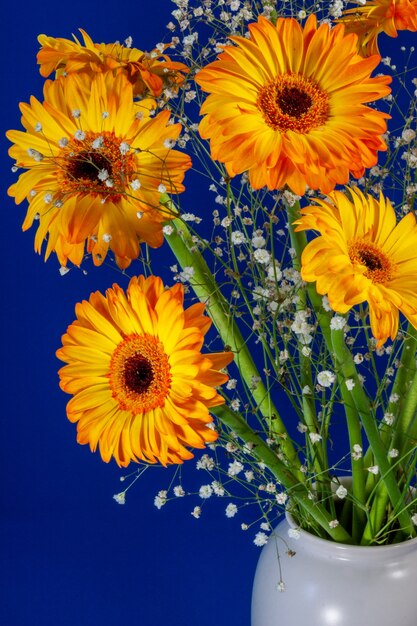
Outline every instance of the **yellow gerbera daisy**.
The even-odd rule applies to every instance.
[[[249,26],[250,38],[230,37],[237,46],[226,46],[218,59],[201,70],[196,77],[197,83],[210,94],[200,110],[205,116],[199,125],[202,138],[210,138],[212,158],[224,162],[230,177],[249,169],[250,184],[257,189],[265,185],[272,190],[288,185],[296,194],[303,195],[306,185],[326,193],[348,180],[350,171],[355,177],[362,176],[364,168],[377,164],[377,150],[387,150],[380,134],[385,133],[388,115],[363,105],[388,95],[390,78],[386,76],[370,78],[370,74],[380,61],[379,57],[364,59],[358,55],[355,36],[344,36],[344,28],[340,25],[332,29],[326,23],[317,28],[316,17],[311,15],[303,28],[292,18],[280,18],[275,25],[263,17]]]
[[[360,51],[367,55],[378,54],[378,35],[383,32],[391,37],[398,37],[398,30],[408,30],[412,32],[417,32],[417,0],[370,0],[363,5],[347,10],[343,12],[344,16],[338,21],[344,24],[347,33],[354,33],[358,35],[358,46]]]
[[[319,231],[321,235],[310,242],[303,251],[301,275],[304,281],[311,282],[316,281],[317,292],[322,295],[327,294],[331,308],[336,312],[345,313],[354,305],[368,301],[371,330],[380,347],[389,337],[394,340],[398,330],[399,310],[417,329],[417,228],[415,216],[409,212],[397,225],[395,212],[389,200],[381,194],[379,200],[362,194],[359,189],[349,189],[350,197],[339,191],[331,192],[328,201],[315,199],[318,206],[309,206],[301,210],[302,217],[295,222],[298,231],[309,229]]]
[[[14,144],[9,151],[17,166],[27,170],[8,191],[18,204],[26,198],[30,205],[22,228],[26,231],[36,219],[39,226],[35,238],[35,251],[40,252],[43,240],[48,236],[45,258],[55,251],[61,264],[66,265],[68,259],[79,266],[85,253],[85,241],[96,265],[102,264],[109,248],[114,252],[118,265],[124,268],[138,256],[140,240],[158,248],[163,243],[162,222],[175,216],[161,205],[161,193],[182,193],[184,173],[191,165],[190,157],[170,148],[182,130],[180,124],[171,124],[169,113],[165,110],[152,119],[142,121],[132,97],[132,85],[122,73],[115,77],[109,73],[96,75],[92,80],[86,75],[71,74],[67,78],[45,83],[43,104],[31,97],[30,104],[21,103],[22,123],[27,132],[11,130],[6,135]]]
[[[67,414],[70,422],[77,422],[78,442],[82,444],[89,443],[92,452],[99,446],[102,459],[107,462],[114,457],[119,466],[127,466],[130,461],[160,462],[164,465],[178,463],[194,457],[187,447],[203,448],[205,443],[215,441],[217,433],[206,425],[212,422],[208,408],[224,403],[223,398],[213,389],[229,378],[218,371],[234,359],[231,352],[200,354],[205,335],[212,321],[203,315],[204,305],[199,303],[184,310],[183,304],[184,288],[179,284],[165,290],[161,278],[140,276],[131,279],[126,294],[117,284],[107,291],[105,296],[98,292],[92,293],[89,300],[76,305],[77,320],[71,324],[62,339],[63,345],[57,352],[57,357],[67,363],[59,372],[61,389],[74,396],[67,404]]]
[[[138,49],[124,46],[119,43],[107,44],[95,44],[84,30],[80,29],[83,39],[83,44],[73,35],[74,41],[63,38],[54,38],[41,34],[38,38],[41,48],[37,55],[41,76],[48,77],[54,70],[58,76],[75,72],[88,72],[91,76],[98,72],[105,72],[110,70],[115,74],[121,71],[126,74],[133,86],[134,96],[141,96],[148,94],[157,97],[161,95],[163,88],[176,88],[183,83],[185,74],[189,71],[188,67],[182,63],[172,61],[168,55],[162,54],[160,50],[154,50],[150,53],[144,52]]]

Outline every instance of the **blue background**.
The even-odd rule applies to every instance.
[[[125,486],[118,479],[135,468],[122,471],[113,463],[106,465],[86,447],[75,444],[75,427],[66,420],[65,407],[68,398],[58,387],[56,350],[60,344],[60,337],[74,318],[74,304],[95,289],[104,290],[117,280],[124,287],[128,280],[110,267],[95,269],[87,265],[87,273],[74,269],[61,278],[55,256],[46,263],[33,252],[34,229],[22,235],[21,226],[26,209],[25,203],[16,207],[5,191],[18,175],[12,173],[4,132],[9,128],[20,128],[18,102],[28,100],[31,93],[41,98],[42,82],[36,63],[38,33],[68,38],[81,26],[97,41],[109,42],[133,35],[133,45],[147,50],[169,35],[165,27],[175,6],[168,0],[118,4],[107,2],[74,0],[64,5],[46,0],[27,9],[17,2],[9,4],[0,39],[1,53],[1,120],[2,219],[0,233],[2,249],[2,340],[0,420],[1,427],[0,598],[0,624],[6,626],[112,626],[126,623],[142,626],[211,626],[214,622],[231,626],[249,626],[251,586],[259,550],[252,543],[254,532],[241,532],[242,514],[231,520],[224,516],[225,500],[206,502],[201,519],[195,520],[190,513],[199,500],[185,498],[169,504],[158,512],[152,501],[158,490],[167,488],[172,477],[163,469],[149,469],[128,494],[126,505],[118,506],[111,497]],[[159,251],[162,276],[168,281],[173,260],[166,245]],[[198,191],[196,187],[182,204],[184,211],[197,212]],[[138,263],[130,269],[140,271]],[[207,482],[202,474],[200,483]]]
[[[224,512],[227,501],[208,502],[199,521],[189,514],[199,499],[186,498],[170,503],[159,512],[152,503],[158,490],[168,487],[172,475],[161,469],[151,469],[132,488],[123,507],[111,498],[125,486],[118,479],[127,473],[112,463],[106,466],[97,455],[75,442],[75,427],[67,421],[64,408],[69,397],[59,389],[57,371],[61,363],[54,357],[63,333],[74,318],[74,304],[95,289],[104,290],[117,280],[125,287],[128,281],[111,268],[95,269],[87,265],[88,275],[74,269],[61,278],[55,255],[46,263],[33,250],[34,229],[22,235],[21,226],[27,205],[16,206],[5,190],[18,176],[12,173],[5,130],[20,127],[19,101],[28,101],[31,93],[41,99],[42,81],[36,63],[38,33],[69,38],[81,26],[97,41],[111,42],[132,35],[136,46],[148,50],[170,34],[165,27],[175,6],[169,0],[123,3],[75,0],[65,5],[47,0],[24,7],[19,3],[9,3],[1,34],[1,140],[2,202],[2,319],[1,410],[0,619],[1,626],[112,626],[127,623],[137,625],[206,626],[216,621],[243,626],[249,622],[251,584],[259,550],[240,529],[240,519],[226,519]],[[173,264],[167,245],[159,251],[161,265]],[[200,483],[207,482],[206,475],[199,475]],[[172,273],[163,272],[167,281]]]

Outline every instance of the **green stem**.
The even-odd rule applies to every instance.
[[[325,491],[325,497],[331,494],[330,487],[330,482],[328,478],[328,461],[324,446],[321,451],[317,446],[312,445],[309,439],[308,433],[320,433],[320,426],[317,419],[315,401],[313,395],[302,394],[303,421],[308,430],[307,435],[307,444],[310,448],[315,474],[322,477],[317,485],[318,493],[323,486]],[[301,272],[301,256],[304,249],[307,244],[307,240],[305,232],[295,232],[293,222],[300,217],[300,205],[298,201],[292,207],[285,203],[288,219],[288,228],[290,236],[291,244],[295,252],[292,262],[295,270]],[[301,390],[308,386],[312,391],[314,388],[310,357],[303,354],[304,343],[297,341],[298,353],[300,384]],[[299,286],[296,291],[298,298],[296,305],[296,311],[305,311],[307,307],[307,296],[305,286]],[[328,489],[322,484],[328,481]]]
[[[279,459],[271,448],[254,432],[243,418],[224,405],[210,409],[220,421],[240,437],[244,443],[249,444],[254,455],[260,462],[264,463],[288,492],[290,497],[308,514],[312,517],[329,536],[335,541],[343,543],[352,543],[352,539],[348,532],[340,525],[335,528],[331,528],[330,524],[332,517],[322,505],[312,500],[305,484],[301,484],[285,464]]]
[[[262,381],[247,344],[245,342],[230,310],[227,302],[219,290],[219,286],[215,280],[200,251],[195,244],[185,223],[177,218],[169,223],[175,229],[166,239],[182,268],[191,266],[194,272],[189,282],[200,301],[206,304],[208,313],[214,324],[225,346],[229,347],[235,354],[235,362],[243,381],[250,392],[259,410],[268,423],[271,437],[279,441],[281,450],[286,457],[291,467],[299,469],[300,465],[298,457],[277,409],[272,402],[270,394]],[[259,381],[254,388],[254,380]],[[301,472],[299,478],[302,478]]]
[[[334,355],[340,371],[344,379],[352,379],[355,384],[351,392],[352,398],[372,451],[391,503],[395,511],[400,507],[403,497],[387,455],[388,451],[381,438],[375,417],[372,413],[369,400],[360,383],[352,356],[344,341],[343,334],[339,331],[332,331],[332,339]],[[398,517],[401,527],[407,535],[414,535],[414,529],[409,515],[404,510],[398,513]],[[373,539],[367,532],[362,541],[370,544]],[[379,531],[374,527],[373,532]]]

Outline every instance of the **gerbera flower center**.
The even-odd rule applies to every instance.
[[[112,165],[108,161],[105,156],[99,153],[85,151],[78,154],[76,158],[75,158],[68,163],[67,174],[71,179],[76,180],[87,179],[96,182],[98,177],[98,174],[104,170],[108,172],[110,179],[112,175]]]
[[[127,336],[116,348],[111,358],[110,365],[109,379],[113,397],[118,401],[120,408],[133,414],[144,413],[157,407],[163,406],[171,384],[171,378],[169,361],[161,343],[156,337],[149,335],[141,335],[133,334]]]
[[[396,267],[385,253],[374,244],[363,240],[359,240],[349,243],[349,255],[350,259],[353,264],[358,263],[366,268],[364,275],[375,283],[385,283],[391,280],[394,276]]]
[[[322,125],[328,120],[330,107],[328,94],[322,90],[316,82],[301,75],[289,73],[276,77],[260,89],[256,103],[263,116],[266,123],[275,130],[283,132],[290,130],[303,134]]]
[[[129,146],[111,132],[95,133],[87,131],[82,139],[71,139],[62,149],[60,154],[56,158],[58,166],[57,176],[60,188],[63,193],[73,194],[74,193],[97,194],[115,202],[124,194],[134,172],[134,165],[133,156],[130,152]]]
[[[154,378],[152,366],[149,360],[139,354],[135,354],[135,355],[126,359],[124,371],[124,376],[126,387],[137,393],[142,393],[146,392],[152,382],[153,378]]]

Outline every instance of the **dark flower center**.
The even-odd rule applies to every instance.
[[[128,389],[139,394],[145,393],[148,389],[154,379],[154,375],[151,362],[140,354],[136,354],[126,359],[123,374],[125,384]]]
[[[358,256],[361,262],[371,271],[384,269],[384,266],[381,260],[381,256],[371,250],[361,250],[358,252]]]
[[[292,117],[299,118],[303,115],[308,112],[313,102],[311,97],[304,91],[296,87],[284,86],[280,92],[277,95],[276,101],[282,112],[283,113]]]
[[[282,132],[291,131],[302,134],[308,134],[311,130],[324,126],[329,118],[330,111],[329,98],[327,92],[323,91],[316,82],[300,74],[290,73],[279,75],[268,82],[259,89],[256,103],[267,125],[273,129]]]
[[[112,166],[110,160],[103,155],[97,152],[91,152],[85,151],[77,154],[77,156],[71,159],[67,167],[67,172],[70,177],[77,180],[84,179],[88,179],[93,181],[97,181],[99,172],[106,169],[109,177],[112,175]]]

